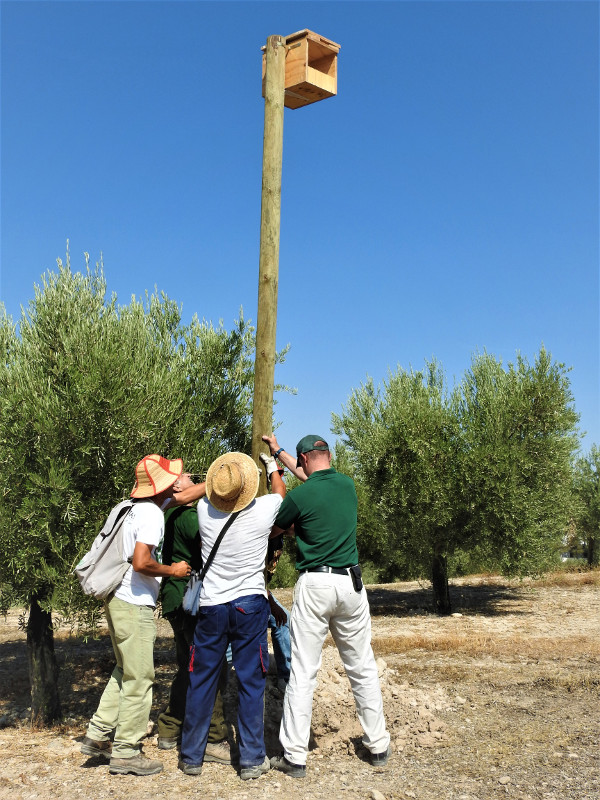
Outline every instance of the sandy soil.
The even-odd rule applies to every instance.
[[[313,710],[313,741],[305,780],[295,780],[273,771],[256,781],[241,782],[233,768],[207,763],[200,778],[184,776],[177,768],[177,753],[158,751],[153,731],[144,746],[147,754],[165,762],[162,774],[143,778],[109,775],[106,763],[80,755],[78,743],[114,663],[108,637],[86,642],[59,630],[56,649],[60,663],[64,724],[50,730],[34,729],[29,723],[25,638],[15,612],[0,622],[0,798],[49,800],[58,797],[131,798],[201,796],[207,800],[258,798],[412,800],[484,800],[504,797],[526,800],[598,800],[600,790],[600,575],[581,573],[552,582],[521,583],[491,578],[456,580],[451,591],[456,614],[443,619],[429,613],[430,593],[416,582],[368,587],[373,617],[373,645],[378,660],[387,721],[395,751],[386,769],[373,769],[367,762],[348,684],[332,641],[326,643]],[[152,720],[167,700],[173,655],[168,625],[160,619],[156,653],[156,680]],[[282,701],[274,675],[269,675],[266,696],[266,743],[269,756],[279,752],[277,733]],[[235,679],[225,704],[232,726],[235,718]],[[276,592],[283,604],[291,602],[291,591]]]

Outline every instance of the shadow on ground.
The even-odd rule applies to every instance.
[[[450,598],[453,612],[465,614],[474,613],[481,615],[496,616],[504,614],[524,613],[516,607],[522,596],[522,589],[506,583],[493,584],[469,585],[458,584],[450,586]],[[417,613],[433,613],[433,594],[430,586],[397,589],[396,585],[376,586],[367,588],[372,616],[411,616]]]
[[[94,712],[103,689],[114,666],[114,658],[109,635],[103,632],[96,640],[60,633],[54,642],[60,670],[59,679],[64,718],[86,719]],[[25,634],[15,632],[15,638],[0,643],[0,684],[3,688],[0,698],[0,724],[9,725],[17,717],[25,719],[30,702],[30,695]],[[522,596],[523,588],[505,583],[467,585],[452,585],[450,590],[453,611],[463,614],[476,613],[480,615],[496,616],[524,612],[516,607]],[[430,586],[400,587],[396,584],[368,587],[368,593],[372,616],[394,616],[401,617],[432,613],[432,595]],[[166,635],[157,637],[155,648],[155,681],[153,703],[153,720],[161,708],[167,704],[170,684],[174,674],[175,655],[172,638]]]

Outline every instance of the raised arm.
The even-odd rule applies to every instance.
[[[278,494],[283,498],[286,496],[286,488],[281,475],[278,469],[277,464],[274,458],[263,453],[259,453],[259,458],[265,467],[267,479],[271,486],[271,494]]]
[[[276,458],[300,480],[305,481],[307,480],[307,476],[302,468],[297,466],[297,459],[280,447],[274,434],[269,435],[271,436],[263,435],[262,439],[269,447],[271,454]]]
[[[206,486],[205,482],[198,484],[192,484],[186,488],[180,491],[175,490],[172,499],[172,505],[186,505],[194,502],[205,496],[206,492]]]

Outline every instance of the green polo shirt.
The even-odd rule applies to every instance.
[[[169,565],[185,560],[193,569],[200,569],[201,563],[200,539],[196,507],[182,506],[165,511],[165,532],[162,553],[162,563]],[[163,579],[160,592],[163,615],[180,608],[188,578],[173,578],[169,577]]]
[[[305,482],[288,493],[282,503],[275,522],[281,529],[287,529],[294,523],[297,553],[296,569],[301,570],[318,566],[347,567],[358,563],[358,554],[356,542],[357,514],[357,496],[353,481],[347,476],[336,472],[333,468],[313,472]]]

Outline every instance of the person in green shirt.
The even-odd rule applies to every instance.
[[[331,632],[352,688],[359,720],[364,730],[363,743],[369,752],[372,765],[384,767],[390,758],[390,736],[386,728],[378,671],[371,645],[371,624],[368,600],[360,575],[356,538],[357,518],[357,497],[353,480],[331,468],[331,454],[327,442],[321,436],[307,435],[297,443],[295,458],[278,445],[275,435],[261,437],[269,446],[272,455],[292,471],[303,483],[286,494],[275,520],[274,533],[294,528],[297,553],[296,567],[300,574],[295,587],[290,622],[291,657],[291,674],[285,694],[280,734],[284,753],[271,759],[271,767],[295,778],[305,777],[313,698],[325,636]]]
[[[158,716],[158,746],[161,750],[174,748],[180,740],[186,704],[186,698],[189,681],[189,667],[190,649],[197,619],[183,611],[182,605],[187,579],[169,578],[162,582],[160,594],[163,617],[168,621],[172,628],[175,642],[177,670],[171,686],[168,707]],[[162,554],[162,564],[170,564],[185,561],[195,570],[201,570],[200,536],[196,508],[190,504],[167,509],[165,513],[165,532]],[[227,738],[227,726],[224,718],[222,694],[226,684],[227,668],[225,663],[223,668],[212,717],[204,760],[226,764],[231,764],[230,746]],[[183,473],[174,486],[175,491],[180,492],[193,485],[190,473]]]

